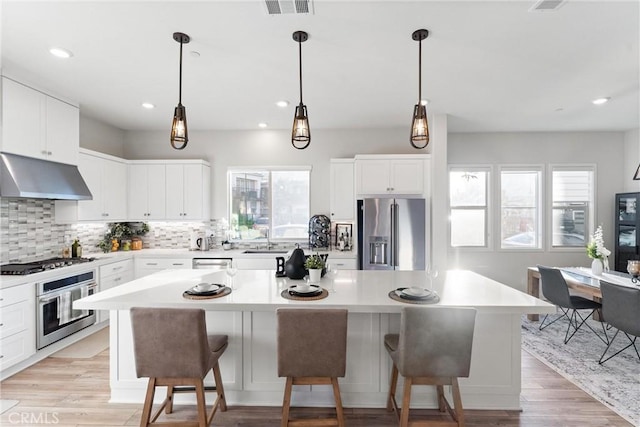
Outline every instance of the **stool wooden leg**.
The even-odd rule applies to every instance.
[[[446,406],[444,394],[444,389],[443,385],[437,385],[436,388],[437,388],[437,392],[438,408],[440,412],[445,412],[446,410]]]
[[[226,398],[225,397],[223,384],[220,371],[219,365],[217,361],[213,368],[213,373],[215,382],[216,390],[218,396],[219,402],[218,402],[220,410],[223,412],[227,410]]]
[[[404,380],[403,400],[401,412],[400,427],[407,427],[409,420],[409,414],[411,395],[412,377],[405,377]]]
[[[465,427],[465,422],[464,411],[462,405],[461,397],[457,378],[452,378],[452,391],[454,403],[454,407],[456,416],[456,420],[459,427]]]
[[[340,393],[339,386],[337,378],[333,377],[332,376],[331,380],[333,387],[334,396],[336,408],[336,413],[337,417],[338,427],[344,427],[344,416]]]
[[[208,427],[207,418],[207,414],[205,398],[204,387],[202,380],[201,380],[195,384],[195,391],[197,400],[198,422],[200,427]]]
[[[287,377],[286,382],[283,403],[281,427],[287,427],[288,425],[290,406],[291,395],[293,382],[293,377]]]
[[[394,408],[393,402],[395,401],[395,394],[397,385],[398,375],[398,370],[394,362],[392,369],[392,372],[388,397],[387,404],[387,408],[386,406],[387,411],[392,411]]]
[[[167,393],[165,409],[165,413],[168,414],[172,413],[173,407],[173,395],[174,387],[170,385],[171,386],[167,386]]]
[[[140,423],[140,427],[146,427],[149,425],[155,392],[155,388],[156,380],[155,378],[149,378],[147,390]]]

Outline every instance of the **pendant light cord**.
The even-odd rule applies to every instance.
[[[303,92],[302,87],[302,43],[301,36],[298,41],[299,45],[299,78],[300,98],[300,104],[303,104],[302,95]]]
[[[183,43],[181,39],[180,44],[180,56],[179,75],[179,105],[181,105],[182,82],[182,61],[183,47]]]
[[[419,90],[418,103],[420,106],[421,102],[421,66],[422,62],[421,55],[422,50],[421,46],[422,40],[419,40]]]

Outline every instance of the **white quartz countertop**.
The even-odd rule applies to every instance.
[[[227,283],[226,271],[204,270],[165,270],[79,300],[74,303],[75,309],[124,310],[134,307],[188,307],[219,311],[272,311],[279,307],[293,306],[300,307],[348,308],[352,312],[398,313],[405,303],[395,301],[388,297],[389,292],[399,287],[415,286],[424,287],[428,284],[424,271],[380,271],[340,270],[323,278],[320,284],[329,291],[328,297],[321,300],[305,301],[289,300],[281,297],[281,291],[292,285],[301,282],[275,277],[273,270],[239,270],[234,280],[235,288],[232,293],[224,297],[202,300],[190,300],[182,297],[184,291],[201,282],[216,283]],[[441,296],[438,305],[447,306],[474,307],[481,311],[521,314],[542,314],[555,312],[555,306],[473,272],[465,270],[449,270],[434,281],[434,290]]]

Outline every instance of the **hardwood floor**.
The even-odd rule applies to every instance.
[[[108,378],[109,354],[107,349],[92,359],[48,358],[0,383],[1,399],[18,400],[18,404],[0,416],[0,425],[78,427],[100,426],[107,427],[139,425],[142,405],[122,404],[109,404],[109,382]],[[523,411],[465,411],[467,425],[471,427],[503,426],[543,427],[567,426],[621,426],[630,427],[629,423],[527,353],[523,351],[522,388],[521,401]],[[270,407],[244,407],[236,406],[223,413],[218,412],[213,421],[212,426],[263,427],[280,426],[280,408]],[[356,427],[384,427],[397,425],[395,417],[384,409],[359,409],[345,408],[346,425]],[[176,406],[174,415],[179,418],[195,418],[195,407]],[[305,408],[305,415],[322,417],[328,413],[328,409],[316,408]],[[412,416],[425,416],[440,419],[433,411],[414,410]],[[292,414],[297,417],[296,408],[292,408]]]

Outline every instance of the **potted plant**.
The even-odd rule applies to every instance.
[[[221,242],[223,250],[230,250],[232,247],[231,242],[229,240],[225,240]]]
[[[313,254],[306,259],[304,266],[309,272],[310,283],[316,283],[320,281],[322,274],[322,270],[324,269],[325,265],[324,259],[318,254]]]
[[[143,236],[149,232],[149,226],[146,222],[138,223],[133,223],[123,222],[121,223],[111,223],[109,230],[105,233],[103,238],[96,246],[100,248],[103,252],[118,251],[123,241],[130,241],[133,236]]]

